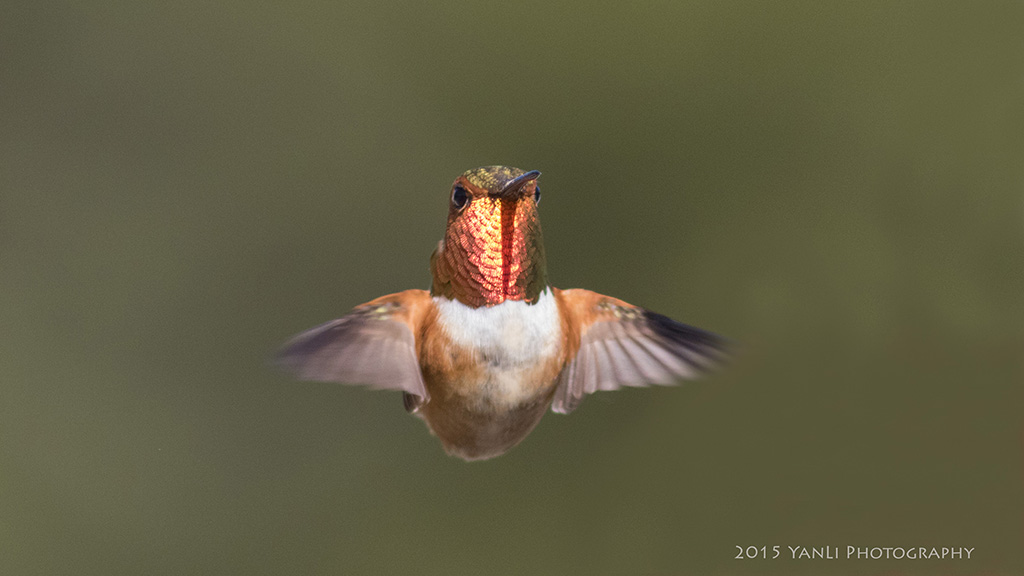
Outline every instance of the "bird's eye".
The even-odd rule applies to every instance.
[[[539,204],[539,203],[541,199],[541,192],[539,186],[537,186],[536,188],[535,186],[535,191],[533,197],[535,204]]]
[[[452,204],[456,209],[460,210],[468,203],[469,199],[467,191],[461,186],[456,186],[453,191],[452,196]]]

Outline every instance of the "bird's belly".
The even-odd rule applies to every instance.
[[[524,439],[541,419],[552,399],[553,387],[536,386],[534,382],[518,378],[518,374],[506,372],[492,372],[474,382],[462,382],[449,388],[446,393],[432,393],[432,400],[420,410],[420,414],[448,452],[469,460],[485,459],[503,454]]]
[[[454,378],[449,387],[450,396],[458,397],[464,408],[471,411],[499,415],[523,405],[534,403],[538,396],[543,396],[547,388],[546,375],[547,362],[543,361],[531,366],[521,366],[485,365],[478,373],[460,378]]]
[[[424,367],[425,381],[432,399],[419,412],[449,452],[467,459],[481,459],[500,455],[518,443],[534,428],[550,403],[559,370],[562,337],[560,319],[553,296],[546,291],[533,306],[519,301],[510,301],[487,308],[469,308],[456,301],[434,298],[444,342],[432,356],[434,360]]]

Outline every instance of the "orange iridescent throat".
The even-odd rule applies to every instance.
[[[529,182],[515,194],[499,195],[492,190],[501,190],[501,177],[494,183],[482,181],[477,172],[489,170],[484,176],[495,176],[494,170],[505,170],[497,175],[510,179],[523,174],[521,170],[495,167],[465,173],[456,183],[471,192],[472,200],[461,209],[451,208],[445,236],[431,260],[433,280],[432,294],[455,299],[474,307],[495,305],[510,299],[535,303],[546,284],[545,260],[540,223],[533,195],[535,183]],[[485,188],[480,183],[492,184]]]

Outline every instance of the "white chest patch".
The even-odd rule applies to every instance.
[[[556,301],[549,289],[545,289],[533,306],[521,301],[508,301],[489,307],[472,308],[458,301],[440,297],[433,297],[440,324],[455,344],[473,350],[485,364],[485,376],[481,382],[476,383],[484,398],[499,404],[514,405],[529,399],[538,383],[534,381],[545,361],[558,353],[561,342],[561,324]]]

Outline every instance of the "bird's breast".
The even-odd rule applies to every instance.
[[[490,307],[470,307],[458,301],[440,297],[434,297],[438,326],[447,338],[449,359],[453,361],[446,385],[450,392],[471,398],[470,408],[510,409],[532,401],[539,394],[547,391],[557,375],[562,342],[561,320],[555,299],[549,290],[544,290],[535,304],[509,300]],[[463,358],[467,365],[459,369],[458,357]]]
[[[420,358],[424,381],[431,399],[417,412],[442,442],[448,452],[466,459],[483,459],[500,455],[521,441],[541,419],[552,399],[555,385],[563,363],[563,330],[557,300],[549,290],[544,290],[535,304],[509,300],[493,306],[474,308],[443,297],[434,297],[433,308],[420,340]]]

